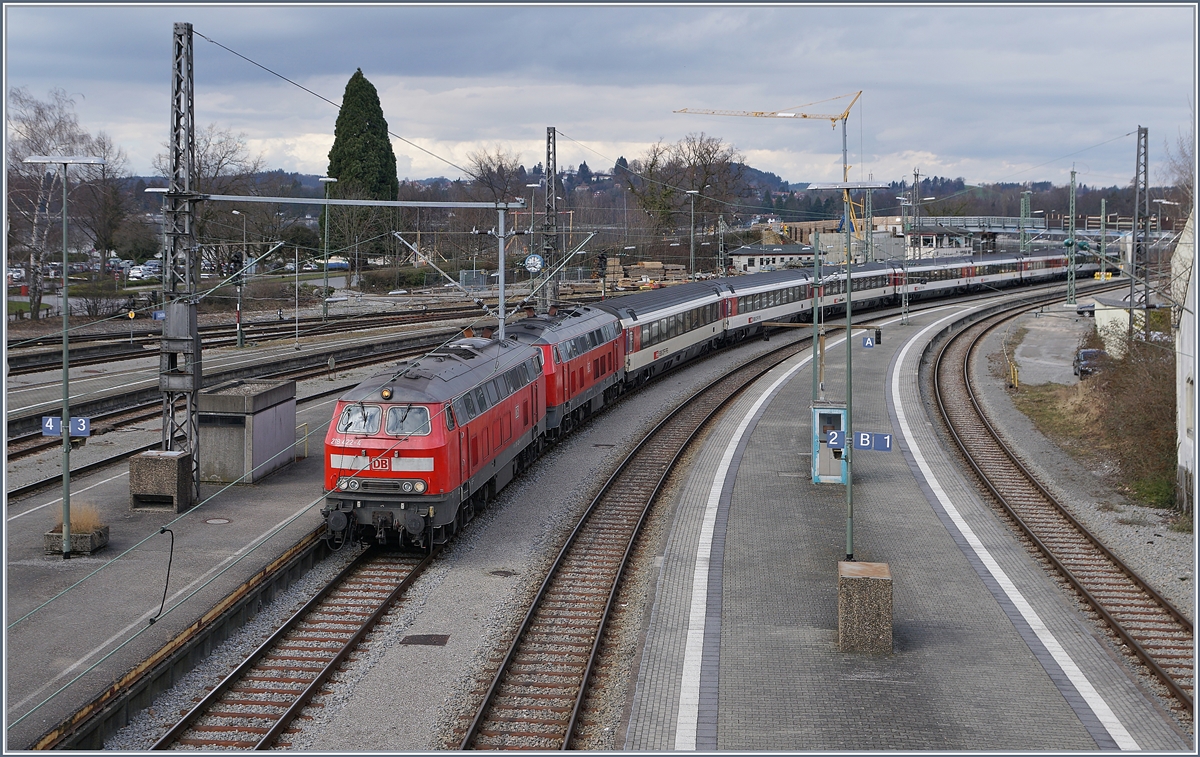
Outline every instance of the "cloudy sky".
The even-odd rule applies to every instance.
[[[674,114],[684,108],[840,113],[850,98],[819,102],[863,89],[847,125],[852,179],[902,180],[918,167],[925,176],[964,177],[968,183],[1042,181],[1066,184],[1073,162],[1084,185],[1128,184],[1134,172],[1136,127],[1149,127],[1151,184],[1160,180],[1164,145],[1174,144],[1194,119],[1197,18],[1193,5],[825,6],[791,5],[610,6],[282,5],[5,5],[5,92],[21,86],[42,99],[55,87],[73,95],[83,128],[106,132],[127,152],[133,172],[150,175],[153,156],[163,151],[170,111],[170,54],[173,21],[194,24],[196,122],[240,133],[271,168],[324,174],[337,113],[333,106],[222,48],[215,42],[337,103],[356,67],[377,87],[390,131],[434,154],[393,139],[401,178],[458,177],[471,151],[504,147],[529,167],[544,160],[546,126],[558,128],[558,165],[608,169],[618,156],[639,157],[652,142],[703,132],[733,144],[751,165],[793,182],[841,179],[841,132],[828,122]]]

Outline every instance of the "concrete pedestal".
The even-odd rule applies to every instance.
[[[890,653],[892,649],[892,583],[889,566],[883,563],[847,562],[838,562],[838,631],[839,649],[844,652]]]
[[[294,381],[260,380],[234,380],[204,389],[199,395],[200,465],[201,481],[208,483],[228,483],[251,484],[295,460],[296,409]]]
[[[136,509],[149,508],[164,508],[179,512],[185,511],[193,505],[191,479],[192,457],[190,452],[180,451],[147,451],[130,459],[129,483],[131,507]]]

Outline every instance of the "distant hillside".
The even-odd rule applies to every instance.
[[[754,187],[760,190],[769,190],[773,192],[799,191],[807,188],[810,182],[786,182],[774,173],[762,171],[743,164],[744,175],[749,183]]]

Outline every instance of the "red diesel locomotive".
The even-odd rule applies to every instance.
[[[506,336],[521,342],[535,345],[542,351],[546,386],[547,430],[551,439],[569,433],[577,424],[621,394],[624,375],[624,340],[618,317],[605,310],[588,306],[561,309],[553,308],[547,315],[537,316],[529,309],[526,317],[510,326]]]
[[[462,338],[411,362],[400,363],[394,372],[376,375],[344,395],[338,402],[325,442],[326,535],[336,547],[356,540],[423,546],[444,543],[515,475],[536,458],[546,431],[546,395],[541,349],[509,340]]]

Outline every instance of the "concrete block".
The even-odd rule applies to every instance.
[[[844,652],[890,653],[892,649],[892,583],[889,566],[885,563],[847,562],[838,562],[838,633],[839,649]]]
[[[71,534],[71,553],[76,554],[91,554],[103,548],[109,541],[109,526],[105,525],[95,530],[87,533],[78,533],[73,530]],[[63,540],[61,525],[54,530],[44,534],[44,554],[62,554]]]
[[[203,482],[248,484],[255,483],[280,468],[293,462],[295,458],[295,381],[243,380],[238,379],[204,389],[198,397],[200,436],[200,475]]]
[[[191,499],[192,487],[191,477],[192,469],[192,454],[185,451],[148,451],[131,458],[129,475],[131,508],[167,508],[177,512],[186,511],[194,504]]]

